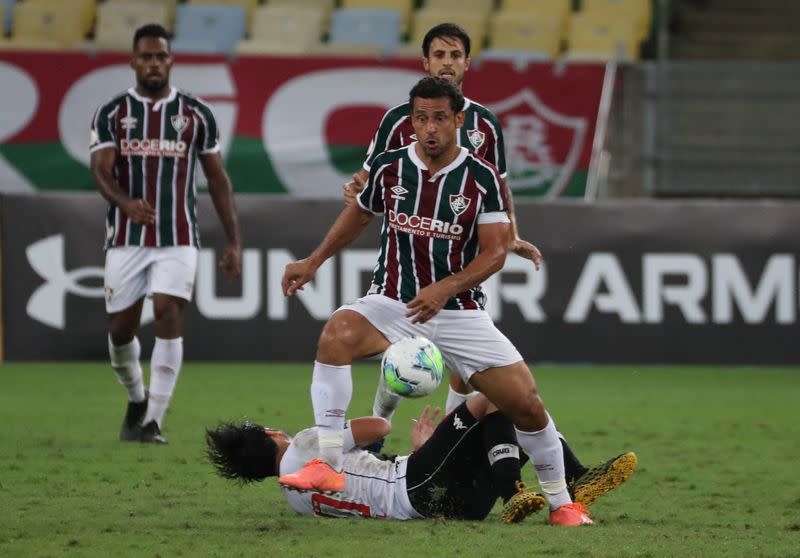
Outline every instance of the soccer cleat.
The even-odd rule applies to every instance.
[[[562,506],[557,509],[550,512],[549,522],[551,525],[566,526],[576,526],[589,525],[593,523],[586,508],[581,504],[577,502],[573,502]]]
[[[633,452],[627,452],[611,459],[602,464],[591,468],[569,485],[569,491],[574,501],[586,506],[590,506],[600,497],[624,483],[633,473],[637,465],[637,455]]]
[[[148,400],[146,395],[144,400],[140,402],[128,402],[126,413],[121,427],[119,437],[120,441],[139,441],[141,432],[141,421],[144,417],[147,409]]]
[[[158,425],[155,421],[151,421],[141,427],[141,429],[139,441],[143,443],[164,444],[168,443],[161,433]]]
[[[343,472],[337,472],[333,469],[326,462],[319,459],[313,459],[305,464],[299,471],[279,477],[278,482],[288,489],[302,492],[311,491],[319,492],[325,494],[333,494],[342,492],[345,487],[345,476]]]
[[[525,485],[521,481],[517,481],[516,484],[518,492],[511,497],[504,505],[501,517],[502,522],[508,524],[518,523],[522,521],[527,517],[537,512],[546,506],[546,500],[542,496],[536,493],[528,491]]]

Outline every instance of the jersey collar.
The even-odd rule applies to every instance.
[[[161,106],[166,104],[174,100],[177,94],[177,88],[171,86],[169,95],[167,97],[157,100],[153,106],[153,110],[159,110]],[[134,87],[130,87],[128,91],[129,94],[137,100],[143,103],[151,103],[154,101],[152,99],[139,95],[136,91]]]
[[[451,171],[463,163],[470,151],[463,146],[459,146],[460,151],[456,158],[449,164],[441,169],[435,174],[430,177],[431,182],[440,176]],[[428,168],[424,162],[417,155],[415,147],[418,142],[415,141],[408,146],[408,153],[411,160],[420,170],[428,170]]]

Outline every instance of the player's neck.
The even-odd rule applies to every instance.
[[[426,166],[430,174],[434,175],[454,161],[458,156],[460,152],[460,146],[454,141],[446,151],[437,156],[433,157],[428,156],[420,144],[418,143],[416,147],[416,151],[419,158]]]
[[[141,97],[149,99],[156,101],[163,99],[169,96],[171,92],[171,87],[168,83],[165,86],[157,90],[152,90],[144,88],[138,84],[135,90],[137,94]]]

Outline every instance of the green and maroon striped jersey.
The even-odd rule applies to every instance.
[[[484,106],[469,99],[465,99],[465,120],[457,135],[459,144],[476,153],[496,167],[502,179],[507,174],[502,130],[497,116]],[[417,140],[410,117],[411,103],[407,102],[393,108],[386,112],[369,146],[366,160],[363,165],[364,170],[370,170],[376,157],[384,151],[400,148]]]
[[[111,147],[117,151],[114,169],[116,181],[133,198],[145,199],[156,211],[156,224],[145,226],[132,223],[118,207],[110,205],[107,216],[106,247],[125,246],[199,246],[199,235],[197,223],[195,173],[198,156],[220,151],[217,123],[209,106],[199,99],[173,87],[168,97],[157,101],[139,96],[132,87],[98,108],[92,120],[90,152]]]
[[[380,237],[381,247],[370,290],[371,294],[379,293],[396,300],[409,303],[420,289],[461,271],[476,257],[479,248],[477,225],[492,223],[508,223],[506,192],[500,185],[500,177],[495,167],[462,146],[455,161],[432,175],[418,156],[413,142],[407,147],[384,152],[374,159],[367,185],[357,198],[360,208],[384,216]],[[447,302],[445,309],[482,309],[485,296],[479,286],[458,294]]]

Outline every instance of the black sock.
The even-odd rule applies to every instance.
[[[521,480],[519,455],[520,451],[516,441],[516,436],[511,422],[502,413],[496,412],[488,415],[482,422],[482,437],[488,460],[494,459],[494,463],[489,466],[493,483],[505,503],[517,492],[516,482]],[[508,454],[507,458],[502,456]]]
[[[568,483],[572,482],[584,474],[589,469],[584,466],[573,452],[564,438],[559,437],[562,445],[563,451],[565,470],[565,476]]]

